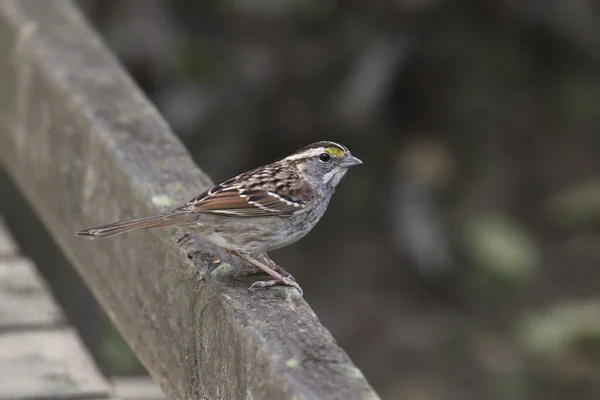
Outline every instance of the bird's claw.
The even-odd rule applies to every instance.
[[[259,268],[249,268],[238,271],[234,275],[234,279],[240,281],[244,277],[251,275],[260,274],[266,274],[263,270]],[[293,275],[286,271],[282,268],[278,266],[275,266],[274,270],[279,273],[282,277],[291,281],[296,283],[296,281]]]
[[[294,283],[296,283],[296,281],[292,274],[291,274],[283,269],[284,268],[278,267],[280,268],[278,271],[283,278]]]
[[[294,287],[299,292],[302,297],[303,295],[303,291],[299,284],[293,280],[283,276],[283,280],[278,280],[258,281],[254,282],[250,287],[250,289],[263,288],[271,287],[277,285],[284,285]]]

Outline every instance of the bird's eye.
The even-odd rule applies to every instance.
[[[328,153],[321,153],[319,156],[320,161],[325,162],[326,162],[330,161],[331,157]]]

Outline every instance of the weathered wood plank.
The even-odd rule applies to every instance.
[[[8,257],[0,257],[0,399],[77,399],[108,398],[110,390],[108,383],[97,370],[93,360],[85,348],[81,344],[75,332],[65,327],[66,321],[64,315],[52,297],[50,291],[30,260],[14,254]],[[10,237],[9,232],[5,231],[6,236]],[[12,249],[17,252],[16,245]]]
[[[94,366],[75,332],[68,328],[26,332],[20,331],[0,333],[0,400],[37,399],[88,399],[92,397],[105,400],[109,396],[107,383]]]
[[[230,258],[194,238],[178,243],[184,234],[176,228],[137,233],[103,241],[85,241],[72,234],[85,226],[169,209],[208,187],[210,181],[195,165],[152,106],[144,98],[67,0],[4,0],[0,2],[0,108],[0,161],[36,210],[38,214],[147,368],[170,399],[377,399],[377,395],[307,305],[292,288],[280,288],[251,292],[247,283],[236,283],[231,277]],[[196,266],[186,257],[190,249],[199,249]],[[200,284],[195,278],[196,267],[207,276]],[[214,257],[227,261],[215,270]]]
[[[111,380],[114,395],[118,397],[122,400],[164,400],[165,398],[163,393],[149,377],[119,377]]]
[[[47,287],[37,275],[31,262],[24,258],[13,258],[15,259],[0,260],[0,332],[12,329],[22,329],[54,326],[65,322],[64,316],[58,306],[53,300]]]

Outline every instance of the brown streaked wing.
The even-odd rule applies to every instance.
[[[312,192],[306,182],[300,178],[296,171],[283,167],[279,161],[267,166],[253,170],[237,176],[201,194],[176,211],[193,211],[251,217],[260,216],[279,216],[288,217],[301,210],[312,197]]]
[[[302,209],[303,205],[301,203],[293,202],[280,197],[269,194],[270,192],[262,190],[250,190],[226,189],[210,193],[207,192],[205,196],[194,201],[179,209],[178,211],[192,211],[232,215],[247,217],[270,216],[290,216],[296,211]]]

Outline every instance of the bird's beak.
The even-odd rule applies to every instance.
[[[363,162],[355,156],[349,155],[341,161],[340,166],[344,168],[349,168],[358,165],[363,164]]]

